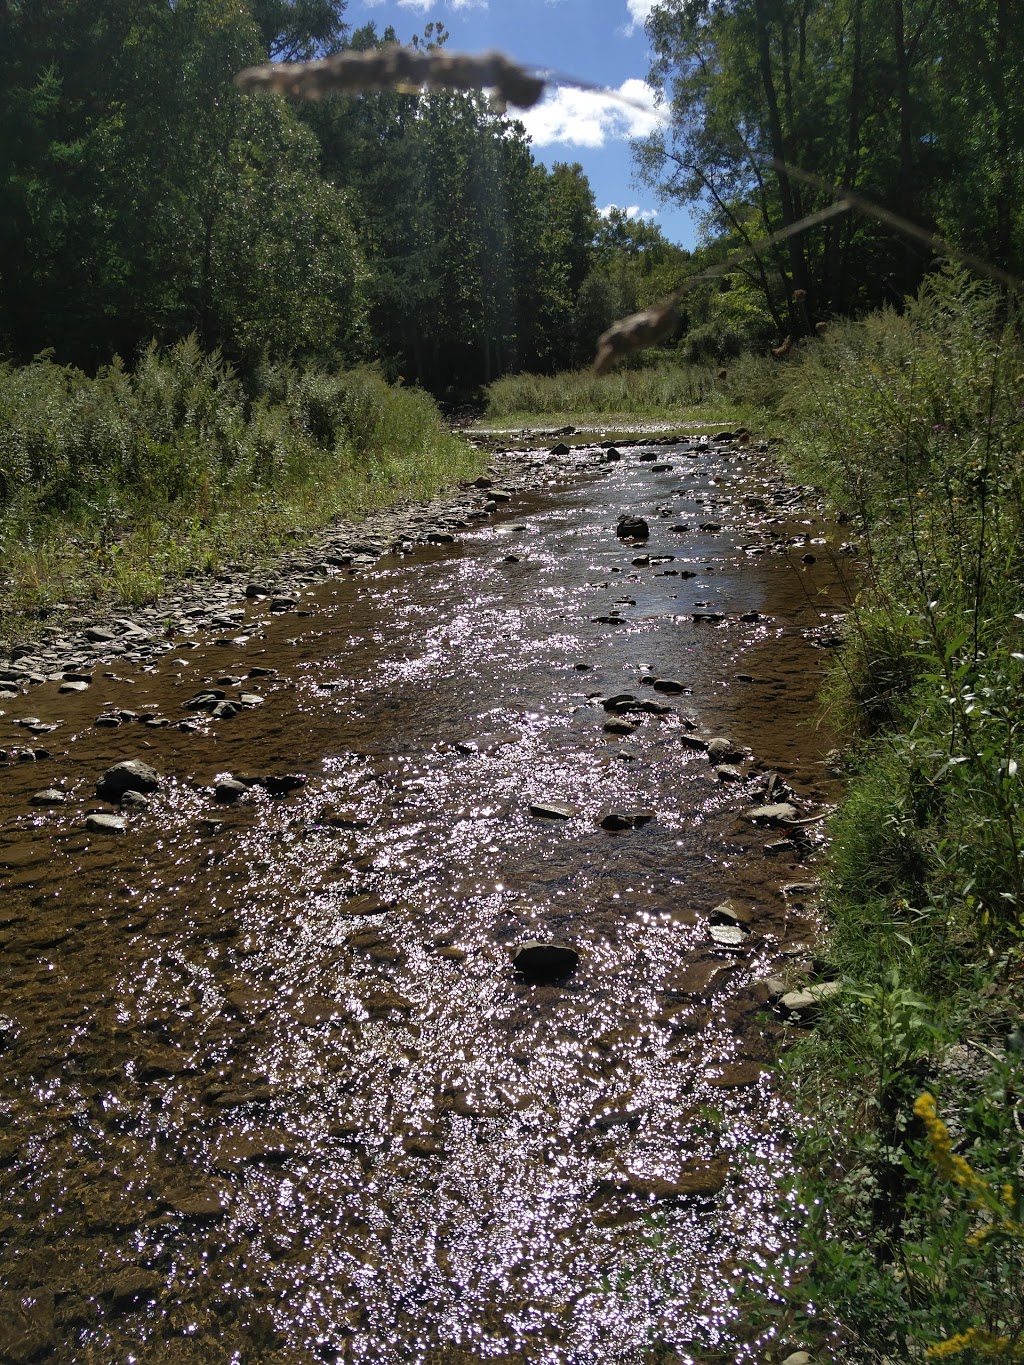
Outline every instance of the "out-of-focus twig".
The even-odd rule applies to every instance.
[[[847,199],[843,199],[731,254],[712,266],[688,276],[675,291],[653,307],[615,322],[599,339],[597,354],[593,366],[594,374],[607,374],[617,361],[634,352],[657,344],[668,336],[675,322],[677,305],[689,290],[697,284],[726,274],[744,261],[786,239],[850,210],[854,205]]]
[[[248,93],[270,93],[315,100],[331,94],[351,94],[392,89],[404,93],[418,93],[421,89],[494,89],[499,104],[531,109],[544,94],[545,81],[496,51],[477,56],[389,44],[375,50],[347,51],[322,59],[295,63],[277,63],[247,68],[236,75],[235,84]]]

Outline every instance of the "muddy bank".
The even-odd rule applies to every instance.
[[[320,544],[246,599],[234,579],[215,600],[168,611],[171,634],[52,644],[15,662],[0,722],[0,940],[4,969],[1,1182],[6,1285],[0,1330],[6,1360],[596,1362],[643,1359],[661,1343],[682,1358],[764,1359],[737,1341],[731,1306],[738,1264],[774,1254],[783,1234],[764,1213],[772,1185],[787,1169],[786,1120],[772,1095],[771,1064],[786,1028],[764,982],[809,960],[820,824],[805,824],[836,798],[813,698],[845,595],[839,537],[759,453],[699,442],[528,457],[507,502],[480,488],[449,527],[431,508],[359,546],[339,538],[335,565]],[[515,971],[515,953],[533,940],[569,946],[579,959],[570,975],[544,982]],[[145,762],[157,785],[121,800],[95,783],[118,761]],[[645,520],[647,536],[618,534],[626,514]],[[403,554],[416,524],[435,539]]]

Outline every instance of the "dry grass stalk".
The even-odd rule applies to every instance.
[[[490,88],[496,92],[496,104],[530,108],[540,101],[546,84],[498,51],[476,56],[390,44],[381,48],[362,51],[346,51],[323,59],[294,63],[278,63],[246,68],[235,77],[235,84],[248,93],[269,93],[313,100],[332,94],[357,94],[370,91],[394,90],[414,94],[425,88],[463,90]]]
[[[673,297],[648,309],[615,322],[599,339],[597,355],[593,364],[593,372],[598,375],[607,374],[619,360],[634,352],[655,346],[669,336],[676,322],[675,298]]]

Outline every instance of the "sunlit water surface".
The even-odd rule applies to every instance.
[[[836,799],[814,701],[825,655],[805,635],[831,623],[844,596],[836,557],[820,546],[813,566],[800,557],[823,529],[761,462],[700,446],[658,449],[658,472],[634,450],[619,465],[553,464],[547,485],[458,541],[326,580],[281,617],[252,604],[233,644],[172,639],[159,666],[135,672],[112,664],[83,695],[59,699],[50,683],[7,705],[0,736],[27,713],[61,719],[45,761],[0,770],[0,932],[4,978],[0,1233],[8,1330],[68,1361],[607,1362],[761,1358],[740,1344],[734,1293],[786,1241],[771,1208],[789,1160],[787,1117],[773,1097],[771,1070],[784,1028],[766,1005],[765,976],[809,956],[811,908],[784,886],[813,877],[818,833],[770,856],[781,835],[740,820],[775,770],[812,814]],[[143,757],[166,778],[162,790],[119,838],[83,832],[97,776],[121,757]],[[565,982],[538,986],[516,976],[510,958],[522,941],[540,938],[575,946],[581,966]],[[244,681],[264,704],[219,723],[180,704],[221,675],[243,677],[253,665],[277,671]],[[307,785],[278,797],[257,786],[238,805],[216,805],[209,784],[226,775],[305,774]],[[752,755],[741,782],[722,780],[686,736],[727,736]],[[668,710],[630,715],[633,734],[608,735],[601,699],[625,691]],[[193,730],[92,726],[111,705],[196,722]],[[750,917],[749,935],[735,945],[712,933],[714,908],[728,898]],[[609,810],[654,810],[643,827],[610,833],[597,823]],[[62,780],[74,798],[59,811],[30,808],[30,793]],[[627,545],[614,532],[624,511],[648,517],[650,541]],[[568,801],[579,813],[559,821],[530,815],[534,800]],[[684,694],[657,692],[643,678],[679,680]]]

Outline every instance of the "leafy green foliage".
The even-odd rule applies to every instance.
[[[262,364],[246,385],[219,355],[204,352],[194,336],[164,351],[149,347],[133,372],[116,361],[91,377],[43,358],[23,367],[0,366],[0,556],[5,567],[0,589],[7,603],[32,612],[62,598],[87,593],[132,601],[151,600],[174,575],[211,568],[226,558],[247,558],[274,550],[285,530],[322,525],[340,512],[351,515],[402,497],[424,497],[476,468],[477,455],[447,431],[432,400],[421,390],[388,385],[371,369],[336,372],[313,366]]]
[[[1018,90],[1024,71],[1024,30],[1011,0],[729,0],[712,6],[699,0],[661,0],[647,22],[655,56],[651,80],[664,94],[671,120],[637,148],[642,176],[670,199],[704,206],[710,254],[750,244],[831,201],[830,187],[841,184],[929,232],[939,228],[954,242],[1021,275],[1024,261],[1024,171],[1019,154],[1024,134]],[[778,333],[803,336],[822,318],[852,315],[885,302],[894,303],[917,287],[931,263],[928,242],[912,242],[888,225],[856,212],[791,240],[734,273],[760,295]]]
[[[779,1293],[812,1333],[837,1342],[843,1360],[943,1358],[1015,1360],[1021,1339],[1022,1238],[998,1228],[987,1191],[1012,1186],[1018,1211],[1023,1081],[1018,1053],[1006,1040],[1024,1012],[1021,726],[1024,674],[1021,448],[1024,443],[1024,344],[1004,298],[953,270],[932,277],[902,315],[889,311],[829,331],[824,343],[799,348],[782,371],[781,409],[794,436],[794,457],[802,476],[820,482],[853,518],[865,565],[864,584],[850,615],[847,645],[830,687],[834,713],[849,726],[854,774],[832,829],[831,873],[826,890],[831,965],[845,983],[840,1003],[789,1061],[796,1095],[810,1121],[803,1132],[798,1198],[805,1215],[793,1270],[802,1307],[785,1287]],[[948,1119],[949,1159],[944,1167],[913,1108],[924,1089],[937,1096]],[[955,1198],[949,1182],[961,1159],[979,1175]]]

